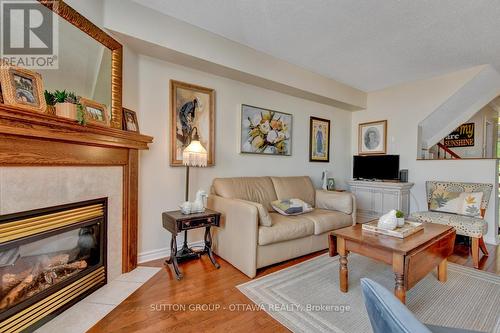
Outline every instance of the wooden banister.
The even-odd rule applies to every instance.
[[[444,150],[446,154],[447,153],[453,157],[451,158],[460,159],[461,159],[461,157],[450,149],[441,143],[439,141],[437,144],[438,148]]]

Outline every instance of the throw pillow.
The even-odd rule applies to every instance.
[[[275,211],[282,215],[297,215],[309,212],[314,209],[307,203],[299,199],[291,198],[292,199],[278,200],[271,202],[271,205]]]
[[[464,192],[460,194],[460,198],[461,204],[459,208],[458,214],[475,217],[481,217],[480,213],[481,205],[483,194],[482,192]]]
[[[451,213],[458,214],[461,202],[460,196],[461,192],[450,192],[442,190],[437,190],[432,193],[430,202],[430,206],[429,210],[434,211]]]

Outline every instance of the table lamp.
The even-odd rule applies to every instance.
[[[186,178],[185,197],[185,201],[189,201],[189,173],[190,167],[206,167],[207,165],[208,155],[206,150],[201,143],[199,137],[198,130],[195,126],[192,131],[192,139],[190,143],[183,151],[183,163],[186,167]],[[198,257],[198,254],[189,249],[187,243],[187,229],[184,232],[184,242],[182,248],[177,255],[177,258],[182,260],[183,259]]]

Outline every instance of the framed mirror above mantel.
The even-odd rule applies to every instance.
[[[50,91],[67,90],[88,100],[92,100],[109,111],[109,126],[90,124],[83,125],[73,120],[57,116],[45,111],[39,112],[0,101],[0,167],[21,166],[119,166],[123,167],[122,202],[122,272],[129,272],[137,266],[138,186],[139,150],[147,149],[153,138],[143,134],[122,130],[122,65],[123,49],[121,44],[108,34],[61,0],[38,0],[40,7],[59,16],[59,69],[33,69],[41,76],[45,89]]]

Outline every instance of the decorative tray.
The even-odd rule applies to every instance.
[[[422,223],[410,221],[405,220],[405,224],[404,225],[393,230],[380,229],[377,225],[379,220],[375,220],[361,225],[363,230],[378,233],[395,237],[400,238],[404,238],[413,234],[423,229]]]

